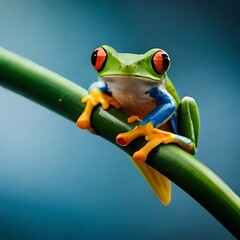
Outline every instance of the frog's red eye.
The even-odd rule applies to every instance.
[[[163,51],[157,51],[153,56],[152,61],[152,65],[155,72],[159,74],[163,73],[167,71],[170,65],[170,59],[167,53]]]
[[[100,71],[104,68],[107,58],[107,53],[104,48],[100,47],[101,48],[98,48],[93,52],[91,56],[91,60],[92,64],[95,69],[95,70]]]

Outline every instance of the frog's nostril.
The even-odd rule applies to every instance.
[[[120,67],[121,69],[127,71],[125,72],[129,72],[136,71],[137,67],[136,64],[124,64],[126,65],[121,65]]]

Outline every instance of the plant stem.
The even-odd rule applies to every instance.
[[[163,145],[153,150],[146,161],[151,166],[163,174],[193,197],[197,201],[206,209],[236,237],[240,239],[240,199],[222,180],[203,164],[191,155],[174,145]],[[85,105],[81,103],[81,99],[87,94],[86,90],[57,74],[30,61],[4,49],[0,48],[0,85],[5,87],[30,99],[42,105],[75,122],[83,110]],[[123,148],[116,144],[115,137],[121,132],[129,131],[133,126],[126,122],[127,114],[112,108],[106,111],[99,107],[94,110],[92,121],[92,125],[95,131],[101,136],[117,146],[131,155],[144,144],[144,140],[140,139],[136,140],[128,146]]]

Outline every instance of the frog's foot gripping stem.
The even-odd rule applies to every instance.
[[[120,108],[120,104],[113,98],[97,89],[93,89],[87,96],[82,99],[82,103],[86,103],[86,106],[84,110],[80,116],[79,117],[76,123],[79,128],[86,129],[90,129],[91,127],[91,115],[94,107],[100,104],[102,105],[102,106],[105,110],[109,108],[110,105],[114,106],[116,108]]]
[[[149,152],[157,146],[161,144],[175,143],[185,150],[189,152],[191,152],[193,148],[193,144],[190,139],[184,137],[179,135],[174,134],[170,132],[165,131],[155,128],[154,127],[151,122],[149,123],[137,126],[132,130],[128,132],[122,133],[119,134],[116,138],[117,143],[122,146],[127,146],[130,142],[139,137],[144,137],[147,142],[144,147],[134,153],[133,158],[135,161],[140,162],[144,162],[148,156]]]

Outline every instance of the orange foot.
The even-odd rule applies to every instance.
[[[82,99],[82,103],[86,103],[86,106],[84,110],[80,116],[79,117],[76,123],[79,128],[86,129],[90,129],[91,127],[91,116],[93,108],[98,105],[101,104],[102,106],[105,110],[109,108],[110,105],[114,106],[116,108],[120,108],[120,104],[113,98],[110,96],[106,94],[101,92],[100,90],[94,89],[93,89],[88,96],[87,96]]]
[[[185,150],[189,152],[191,152],[193,147],[192,141],[187,138],[171,133],[172,132],[163,131],[154,127],[151,122],[149,123],[137,126],[132,130],[131,131],[119,134],[116,138],[117,143],[122,146],[127,146],[130,142],[139,137],[144,137],[147,142],[144,147],[134,153],[133,158],[136,161],[140,162],[144,162],[148,156],[149,152],[157,146],[161,144],[175,143],[177,144]]]

